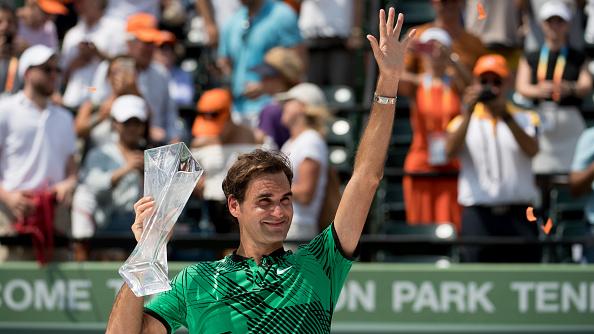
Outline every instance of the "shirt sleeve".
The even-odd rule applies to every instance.
[[[351,268],[354,258],[346,255],[343,250],[334,227],[334,224],[330,224],[325,230],[306,245],[306,247],[311,255],[313,255],[322,267],[330,280],[331,284],[331,296],[333,305],[336,305],[339,296],[343,285]]]
[[[571,171],[575,172],[582,171],[588,167],[594,160],[594,128],[587,130],[583,132],[578,141],[576,147],[571,167]]]
[[[286,10],[279,16],[278,35],[280,37],[279,44],[285,47],[293,47],[302,42],[303,40],[298,24],[298,18],[296,14],[287,6]]]
[[[186,316],[187,318],[186,298],[185,293],[188,280],[188,268],[186,268],[179,273],[178,273],[171,283],[171,290],[159,293],[145,305],[144,312],[150,315],[161,322],[166,328],[168,333],[175,332],[179,327],[183,326],[187,327]]]

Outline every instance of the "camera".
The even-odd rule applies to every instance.
[[[483,85],[483,86],[477,100],[479,102],[485,102],[490,101],[496,98],[497,96],[493,91],[492,86],[490,85]]]

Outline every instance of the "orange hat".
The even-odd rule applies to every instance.
[[[68,13],[68,9],[61,1],[57,0],[37,0],[37,4],[43,12],[47,13],[48,14],[65,15]]]
[[[158,22],[155,16],[148,13],[141,12],[141,13],[134,14],[128,17],[126,27],[126,32],[132,37],[144,42],[155,43],[159,43],[161,39],[161,31],[157,29]]]
[[[162,30],[161,32],[160,30],[160,37],[158,42],[156,43],[159,45],[167,44],[171,44],[175,43],[176,39],[176,36],[172,33],[169,31]]]
[[[204,136],[218,136],[222,131],[226,123],[230,118],[230,114],[232,103],[232,96],[228,90],[218,88],[210,90],[204,92],[198,101],[196,106],[198,113],[192,128],[192,133],[195,137]]]
[[[483,56],[478,59],[475,65],[473,72],[474,76],[479,76],[487,72],[492,72],[498,75],[503,78],[508,77],[509,73],[509,69],[506,61],[504,57],[500,55],[496,54],[489,54]]]

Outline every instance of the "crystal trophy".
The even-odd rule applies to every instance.
[[[153,294],[172,289],[169,284],[166,248],[170,231],[177,220],[202,174],[203,170],[184,143],[178,143],[150,149],[144,151],[144,195],[152,197],[155,201],[155,211],[143,224],[144,228],[139,242],[125,263],[120,267],[119,272],[133,292],[138,297]]]

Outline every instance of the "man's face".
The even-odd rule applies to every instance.
[[[136,64],[139,68],[144,69],[148,67],[152,61],[155,47],[153,43],[145,42],[135,39],[128,42],[128,50],[129,56],[133,58]]]
[[[286,237],[292,220],[293,212],[291,188],[288,179],[284,173],[280,172],[275,174],[264,174],[252,180],[248,185],[243,203],[240,203],[232,197],[228,200],[229,208],[232,215],[238,219],[240,231],[241,240],[259,245],[266,246],[271,244],[282,243]]]
[[[8,37],[11,38],[15,35],[16,35],[17,26],[15,17],[14,17],[10,11],[0,11],[0,36]]]
[[[41,65],[32,67],[29,68],[26,73],[26,80],[25,84],[31,84],[36,92],[43,96],[50,97],[54,91],[60,72],[57,59],[55,56],[50,58],[47,62]]]

